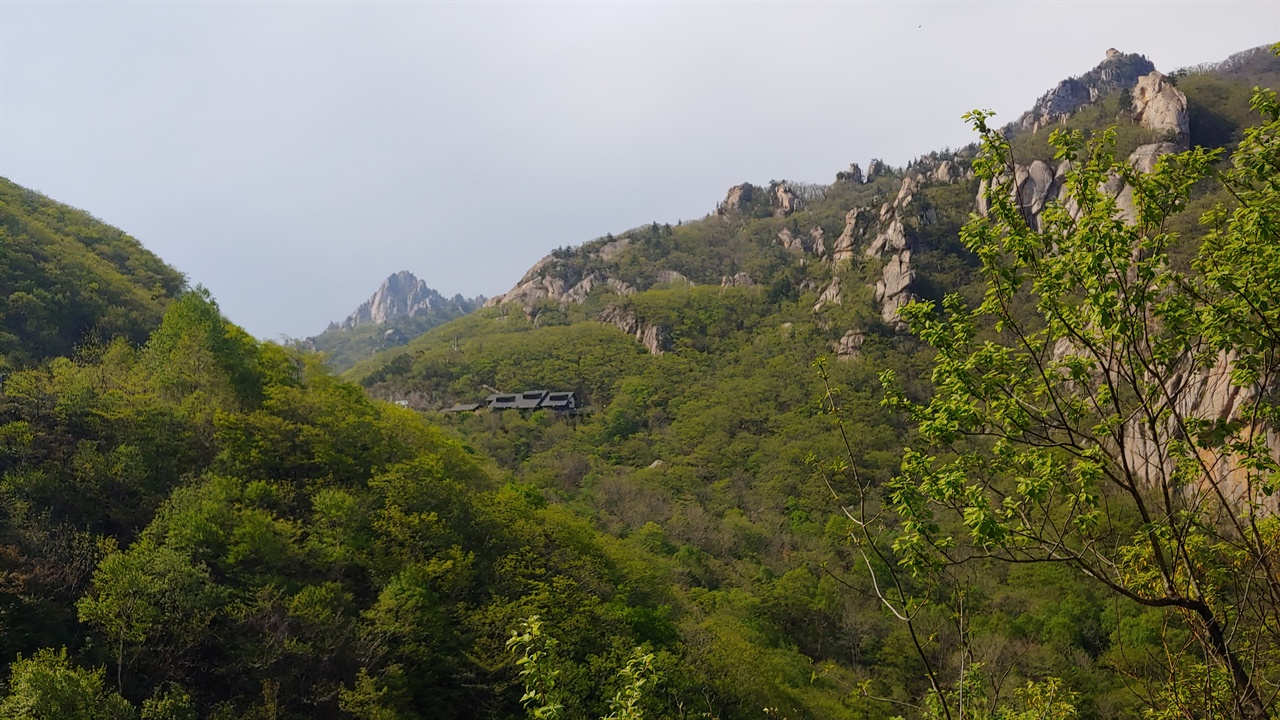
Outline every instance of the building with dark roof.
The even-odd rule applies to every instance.
[[[516,393],[492,393],[479,403],[459,404],[444,410],[444,412],[469,412],[481,409],[498,410],[514,410],[531,411],[541,409],[549,409],[566,413],[576,413],[579,409],[575,393],[568,391],[533,390]]]

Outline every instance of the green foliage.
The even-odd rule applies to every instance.
[[[75,667],[69,661],[66,650],[43,649],[28,658],[18,657],[11,667],[8,693],[0,704],[0,715],[15,720],[129,720],[135,717],[134,709],[121,697],[105,687],[103,670],[86,670]]]
[[[326,366],[336,373],[340,373],[378,353],[404,344],[432,329],[471,312],[479,307],[484,298],[466,299],[459,296],[449,299],[411,317],[401,317],[386,323],[366,323],[348,327],[333,325],[324,332],[314,337],[293,344],[300,349],[304,348],[323,354]]]
[[[914,331],[935,350],[932,398],[918,405],[893,390],[886,402],[910,413],[928,450],[909,449],[883,500],[897,519],[893,549],[903,569],[922,578],[974,560],[1064,564],[1141,607],[1160,608],[1174,628],[1185,625],[1200,642],[1194,649],[1165,643],[1172,682],[1183,682],[1199,661],[1228,681],[1225,692],[1200,696],[1202,713],[1259,719],[1268,713],[1258,685],[1269,673],[1278,644],[1263,626],[1275,609],[1244,588],[1273,582],[1265,571],[1254,576],[1246,567],[1265,567],[1273,546],[1265,508],[1278,466],[1260,437],[1278,415],[1263,395],[1275,374],[1272,289],[1280,284],[1269,249],[1277,246],[1279,196],[1269,177],[1280,162],[1280,108],[1274,93],[1258,91],[1252,101],[1265,123],[1247,132],[1222,180],[1240,203],[1233,213],[1221,207],[1204,218],[1211,228],[1189,275],[1172,268],[1163,219],[1184,207],[1191,188],[1209,174],[1217,153],[1199,148],[1161,160],[1152,175],[1140,175],[1114,160],[1115,136],[1109,132],[1087,145],[1079,132],[1055,132],[1051,141],[1074,168],[1065,181],[1071,204],[1045,208],[1042,233],[1029,230],[1007,188],[1000,188],[988,220],[976,219],[962,231],[962,240],[981,259],[988,289],[981,305],[970,311],[956,295],[946,297],[940,310],[920,302],[907,310]],[[977,112],[970,117],[985,140],[974,171],[996,184],[1008,161],[1009,145]],[[1187,377],[1219,377],[1256,398],[1239,409],[1205,407]],[[1132,186],[1139,214],[1134,225],[1121,222],[1113,196],[1102,189],[1110,177],[1121,177]],[[894,389],[897,375],[887,370],[882,379]]]
[[[519,630],[513,630],[506,643],[507,651],[520,654],[515,663],[519,669],[519,676],[525,687],[525,693],[519,700],[530,716],[539,720],[559,718],[564,709],[563,705],[553,703],[550,698],[556,687],[556,679],[560,672],[548,666],[548,657],[555,649],[557,643],[554,638],[545,636],[542,631],[542,625],[538,616],[534,615],[522,622]]]
[[[136,240],[82,212],[68,207],[0,178],[0,373],[9,367],[27,367],[45,358],[67,355],[83,343],[121,337],[140,343],[158,323],[167,303],[183,290],[185,278],[142,247]]]
[[[504,305],[466,315],[356,365],[340,382],[314,356],[256,341],[224,319],[207,293],[160,285],[148,304],[86,288],[62,293],[91,316],[88,344],[53,312],[31,323],[4,309],[3,322],[39,339],[4,380],[0,400],[0,652],[17,658],[3,707],[97,708],[95,717],[236,718],[614,717],[954,718],[1057,718],[1231,713],[1238,683],[1193,612],[1131,602],[1078,572],[1086,551],[1107,554],[1111,583],[1149,600],[1169,586],[1220,616],[1250,673],[1276,683],[1266,604],[1240,587],[1271,588],[1255,549],[1280,542],[1280,524],[1257,508],[1247,537],[1224,534],[1240,517],[1224,512],[1204,524],[1193,511],[1223,506],[1170,492],[1175,511],[1146,517],[1111,483],[1117,467],[1099,442],[1079,453],[1035,444],[1060,416],[1079,437],[1101,437],[1125,425],[1074,394],[1111,369],[1205,367],[1227,350],[1237,384],[1264,383],[1272,371],[1276,206],[1270,180],[1277,105],[1264,93],[1256,101],[1268,124],[1246,133],[1233,74],[1181,77],[1191,100],[1225,119],[1193,118],[1193,133],[1242,141],[1235,165],[1201,150],[1142,178],[1110,161],[1147,135],[1103,104],[1077,116],[1055,150],[1015,137],[1019,159],[1073,150],[1080,159],[1069,188],[1084,203],[1045,210],[1046,236],[1029,233],[1014,209],[997,203],[990,224],[968,223],[979,179],[924,183],[898,213],[913,254],[914,291],[942,314],[913,309],[923,342],[886,326],[872,300],[882,261],[861,252],[872,237],[856,232],[854,258],[834,264],[781,247],[779,232],[835,240],[854,207],[874,217],[897,196],[905,173],[925,172],[944,159],[989,175],[996,160],[975,147],[935,154],[864,183],[806,190],[806,207],[783,218],[766,203],[672,227],[655,223],[552,254],[568,280],[601,271],[645,290],[627,295],[602,283],[579,304]],[[1164,445],[1179,493],[1199,486],[1193,461],[1203,453],[1231,452],[1260,509],[1277,471],[1249,423],[1192,421]],[[369,398],[400,398],[427,410],[489,394],[487,389],[571,388],[590,403],[590,413],[417,413]],[[0,265],[3,297],[68,280],[76,266],[13,256],[17,265]],[[1142,221],[1136,229],[1115,221],[1097,185],[1114,172],[1134,187]],[[633,336],[596,320],[607,306],[665,330],[665,353],[650,356]],[[1160,381],[1129,371],[1143,384],[1105,398],[1132,413],[1160,405]],[[1144,348],[1113,362],[1090,361],[1073,343],[1118,343],[1137,336]],[[851,329],[863,333],[860,353],[809,371]],[[836,283],[843,301],[813,310],[819,292]],[[747,271],[756,285],[721,288],[721,277]],[[62,210],[32,195],[47,229]],[[695,282],[654,285],[660,270],[676,270]],[[145,286],[142,260],[115,269]],[[1156,548],[1181,559],[1163,576]],[[1264,393],[1254,409],[1269,424],[1274,414]],[[3,246],[36,257],[36,240]],[[877,374],[892,371],[888,406]],[[58,248],[136,246],[87,241]],[[1143,302],[1162,320],[1144,326]],[[1061,535],[1035,544],[1039,527]]]
[[[513,631],[506,644],[508,652],[520,655],[515,662],[526,691],[520,700],[529,717],[541,720],[562,717],[565,707],[554,702],[557,676],[561,673],[549,666],[557,645],[555,638],[544,635],[540,618],[534,615],[521,622],[519,629]],[[628,661],[617,673],[622,686],[609,701],[610,713],[602,720],[643,720],[642,703],[659,679],[655,665],[655,655],[637,647]]]

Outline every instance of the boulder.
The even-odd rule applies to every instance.
[[[656,282],[660,284],[680,284],[693,285],[694,283],[681,273],[677,271],[666,269],[656,272]]]
[[[854,257],[855,239],[861,230],[860,224],[864,217],[862,209],[854,208],[846,214],[844,230],[834,243],[831,257],[834,262],[848,261]]]
[[[614,259],[629,245],[631,241],[629,237],[621,237],[607,243],[599,248],[597,254],[600,259],[606,261],[610,261]]]
[[[751,203],[755,201],[762,189],[747,182],[730,188],[724,201],[717,206],[716,215],[725,215],[731,212],[741,212]]]
[[[907,249],[907,240],[903,224],[896,218],[887,224],[866,249],[866,256],[877,257],[886,250],[893,250],[898,251]]]
[[[1180,149],[1186,149],[1189,145],[1190,134],[1188,109],[1186,96],[1161,73],[1154,71],[1139,78],[1132,91],[1133,116],[1144,127],[1165,133],[1177,143]]]
[[[777,240],[787,250],[800,253],[812,253],[820,256],[826,254],[824,232],[820,226],[815,226],[807,233],[797,235],[789,228],[785,228],[777,234]]]
[[[934,182],[949,184],[961,178],[962,176],[956,164],[950,160],[943,160],[933,171],[930,176]]]
[[[1128,164],[1136,170],[1143,173],[1150,173],[1161,156],[1179,151],[1178,146],[1171,142],[1162,142],[1139,146],[1127,159]],[[1104,189],[1115,198],[1120,216],[1127,224],[1137,224],[1138,214],[1131,187],[1118,177],[1112,176],[1104,185]]]
[[[792,251],[802,251],[801,241],[794,234],[790,228],[784,227],[777,235],[777,241],[786,249]]]
[[[775,214],[785,216],[802,209],[803,205],[801,199],[788,184],[784,183],[778,183],[774,188],[774,203],[776,207]]]
[[[825,238],[825,234],[821,226],[815,226],[808,232],[808,242],[805,249],[814,254],[821,256],[826,254]]]
[[[837,341],[832,342],[831,346],[836,355],[837,360],[848,362],[859,356],[865,341],[865,333],[859,330],[849,330]]]
[[[842,299],[841,282],[839,277],[835,277],[830,284],[821,294],[813,307],[812,312],[818,312],[825,305],[838,305],[842,304]]]
[[[669,347],[669,333],[665,328],[641,321],[633,310],[624,309],[612,304],[603,309],[597,319],[600,322],[613,325],[633,337],[646,348],[651,355],[662,355]]]
[[[1016,166],[1015,175],[1015,184],[1019,206],[1029,226],[1039,230],[1039,216],[1043,209],[1046,201],[1051,198],[1050,193],[1054,186],[1055,173],[1053,168],[1041,160],[1034,160],[1030,166]]]
[[[911,251],[907,248],[892,255],[884,267],[882,279],[877,282],[875,289],[876,301],[880,303],[882,320],[898,329],[905,327],[905,322],[897,315],[900,309],[913,299],[910,290],[914,277],[914,272],[910,265]]]
[[[730,276],[723,276],[721,285],[722,289],[732,287],[751,287],[756,285],[754,280],[747,272],[739,272]]]
[[[903,180],[898,194],[893,203],[893,209],[902,209],[908,206],[913,199],[915,193],[919,188],[921,183],[919,175],[907,175]]]
[[[838,172],[836,178],[837,182],[842,182],[857,185],[862,184],[864,180],[862,171],[860,167],[857,163],[851,163],[848,170]]]

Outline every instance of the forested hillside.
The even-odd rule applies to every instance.
[[[22,367],[49,357],[70,354],[76,346],[89,340],[123,337],[138,344],[158,322],[165,306],[185,287],[185,278],[124,233],[86,214],[0,178],[0,372],[9,367]]]
[[[881,372],[892,369],[910,398],[927,399],[934,349],[909,334],[884,307],[896,308],[892,271],[910,284],[902,295],[937,303],[950,292],[976,306],[988,285],[959,231],[978,206],[981,182],[972,173],[978,146],[923,155],[906,168],[854,167],[827,187],[781,182],[735,186],[712,216],[674,226],[656,223],[552,253],[490,307],[358,366],[348,374],[375,394],[428,410],[483,397],[488,386],[507,392],[546,387],[577,390],[596,412],[570,421],[550,413],[438,415],[434,418],[518,477],[618,538],[641,539],[681,568],[676,581],[690,599],[684,610],[705,620],[681,630],[709,658],[733,657],[732,672],[757,703],[788,717],[885,717],[912,712],[906,704],[928,700],[926,666],[955,681],[965,666],[981,668],[973,681],[1006,698],[1026,681],[1059,678],[1084,717],[1129,717],[1149,701],[1133,685],[1149,680],[1136,658],[1158,655],[1166,615],[1127,604],[1067,567],[971,561],[942,583],[915,587],[923,595],[964,587],[964,617],[957,618],[953,601],[921,611],[922,654],[907,629],[884,608],[845,525],[821,467],[848,455],[820,405],[826,389],[813,363],[825,357],[859,476],[871,486],[884,487],[900,472],[903,448],[916,437],[907,418],[882,406]],[[1115,127],[1114,153],[1121,160],[1143,148],[1232,148],[1260,118],[1249,106],[1253,84],[1278,85],[1280,62],[1257,50],[1222,65],[1181,72],[1162,82],[1186,95],[1185,134],[1148,126],[1135,117],[1135,87],[1118,87],[1042,129],[1008,128],[1019,191],[1034,161],[1055,162],[1048,134],[1057,127],[1101,139],[1103,128]],[[1205,178],[1191,188],[1189,202],[1164,224],[1179,234],[1169,253],[1173,266],[1187,268],[1207,230],[1199,216],[1218,203],[1236,203],[1221,181]],[[1033,227],[1042,220],[1029,199],[1023,209]],[[1213,167],[1231,167],[1225,155]]]
[[[1251,85],[1280,85],[1280,60],[1260,50],[1219,65],[1160,77],[1142,57],[1118,53],[1040,102],[1033,126],[992,131],[977,114],[973,146],[925,154],[904,168],[853,166],[830,184],[735,185],[715,212],[696,222],[652,224],[550,253],[504,296],[335,376],[307,349],[257,341],[221,315],[216,302],[120,232],[14,185],[4,185],[0,358],[0,655],[7,664],[0,717],[17,719],[444,718],[1057,718],[1269,717],[1280,663],[1274,559],[1275,420],[1278,198],[1269,168],[1280,167],[1280,103]],[[586,411],[439,412],[494,391],[574,390]],[[1136,417],[1146,446],[1114,450]],[[1089,99],[1059,114],[1068,94]]]

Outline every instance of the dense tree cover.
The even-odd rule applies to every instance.
[[[821,461],[848,456],[868,487],[882,487],[898,474],[902,447],[918,436],[899,413],[881,406],[880,370],[893,369],[908,398],[929,398],[934,350],[885,326],[873,309],[870,290],[880,263],[860,256],[839,268],[786,252],[773,240],[780,230],[822,227],[828,242],[841,232],[847,210],[893,200],[903,170],[861,186],[836,183],[822,199],[785,218],[752,211],[673,226],[650,225],[625,234],[631,242],[606,269],[589,253],[560,253],[582,273],[607,269],[642,286],[660,269],[676,269],[701,285],[660,287],[625,298],[600,289],[582,305],[541,305],[526,316],[517,306],[481,311],[352,371],[372,392],[437,407],[485,394],[483,384],[508,390],[559,385],[586,392],[596,412],[578,419],[482,413],[438,418],[468,443],[547,496],[611,534],[643,544],[679,563],[675,583],[707,622],[680,627],[683,639],[726,663],[723,670],[755,689],[757,704],[786,717],[885,717],[946,709],[930,696],[930,668],[954,707],[959,682],[993,712],[1020,713],[1017,697],[1057,692],[1062,716],[1111,717],[1136,715],[1152,698],[1133,691],[1135,675],[1157,686],[1164,678],[1158,665],[1145,662],[1179,638],[1163,613],[1130,605],[1064,567],[1007,565],[977,558],[942,575],[903,578],[908,597],[927,601],[916,616],[917,638],[874,595],[871,574],[897,562],[891,553],[865,561],[838,512],[854,485],[822,472]],[[921,188],[903,220],[912,242],[918,292],[934,302],[953,292],[976,306],[987,289],[976,258],[960,240],[978,184],[974,180]],[[1193,134],[1214,147],[1239,141],[1247,124],[1248,88],[1230,76],[1203,72],[1179,79],[1192,101],[1232,120],[1225,135],[1196,119]],[[1198,217],[1229,194],[1208,180],[1183,188],[1191,197],[1170,210],[1169,261],[1188,269],[1205,231]],[[640,354],[625,334],[590,321],[607,304],[620,305],[671,331],[671,351],[658,357]],[[866,332],[860,358],[826,365],[850,446],[848,453],[821,410],[825,387],[809,365],[851,327]],[[1067,129],[1093,130],[1116,122],[1122,99],[1115,95],[1072,120]],[[1054,155],[1045,134],[1013,138],[1017,162]],[[1112,140],[1118,157],[1153,137],[1132,123],[1121,122]],[[845,302],[812,312],[817,293],[840,276]],[[720,275],[747,270],[759,284],[753,288],[719,288]],[[577,366],[583,373],[576,383],[563,370]],[[1222,170],[1225,159],[1202,169]]]
[[[192,292],[173,304],[148,342],[138,349],[121,340],[8,377],[0,404],[0,461],[4,471],[4,652],[13,659],[5,717],[52,718],[73,706],[93,717],[509,717],[519,711],[513,664],[503,648],[508,632],[530,613],[541,614],[560,640],[559,669],[566,707],[577,714],[604,712],[615,672],[642,645],[668,678],[664,692],[645,701],[667,716],[710,697],[719,708],[742,697],[679,639],[684,602],[670,577],[678,567],[640,542],[612,539],[526,485],[496,478],[470,450],[404,409],[366,399],[365,393],[278,346],[258,343],[224,320],[207,295]]]
[[[0,372],[11,367],[22,367],[48,357],[70,354],[76,345],[94,338],[124,337],[140,343],[159,320],[166,304],[184,288],[185,278],[141,246],[135,239],[79,210],[74,209],[0,178]]]
[[[1189,273],[1172,267],[1164,218],[1184,206],[1190,188],[1209,175],[1215,153],[1201,148],[1163,159],[1150,176],[1136,174],[1114,159],[1114,136],[1085,146],[1080,133],[1058,133],[1053,144],[1078,167],[1066,182],[1074,205],[1046,210],[1043,233],[1030,230],[1007,193],[994,198],[990,220],[974,220],[964,231],[964,241],[982,260],[988,291],[974,310],[952,296],[939,314],[922,303],[908,309],[915,329],[936,351],[933,375],[936,392],[925,405],[901,401],[918,421],[923,449],[907,451],[900,476],[887,486],[883,502],[899,520],[892,548],[913,575],[962,565],[974,559],[1059,565],[1095,581],[1132,608],[1160,619],[1161,671],[1153,675],[1141,659],[1117,666],[1149,691],[1156,712],[1163,716],[1265,718],[1273,715],[1278,639],[1273,627],[1280,610],[1273,564],[1278,542],[1273,496],[1280,473],[1270,436],[1280,414],[1271,393],[1277,373],[1276,287],[1280,286],[1280,196],[1273,179],[1280,160],[1280,102],[1273,91],[1257,91],[1252,100],[1264,123],[1247,131],[1219,181],[1237,201],[1233,210],[1221,206],[1203,218],[1210,227]],[[977,113],[972,120],[985,137],[978,173],[992,180],[1008,165],[1008,145]],[[1117,203],[1100,187],[1111,174],[1127,175],[1140,211],[1136,224],[1117,223]],[[1036,308],[1031,318],[1015,310],[1015,303]],[[1239,408],[1221,400],[1236,395]],[[1217,383],[1216,399],[1205,391]]]
[[[9,662],[0,715],[17,718],[425,718],[944,717],[962,704],[970,718],[1175,717],[1199,685],[1154,699],[1140,690],[1168,677],[1173,656],[1230,696],[1231,679],[1214,668],[1212,651],[1165,652],[1195,645],[1196,629],[1185,617],[1127,601],[1061,563],[1024,564],[977,556],[955,565],[899,566],[912,548],[858,532],[846,514],[862,490],[903,488],[902,449],[936,440],[902,404],[886,403],[880,373],[893,370],[895,397],[928,408],[943,353],[883,323],[871,297],[881,261],[861,254],[836,266],[779,247],[777,234],[821,228],[830,244],[853,206],[874,209],[895,198],[905,170],[891,170],[864,184],[836,183],[785,218],[759,207],[695,222],[638,227],[606,268],[648,289],[662,269],[693,279],[622,297],[601,286],[580,305],[502,306],[463,317],[352,368],[348,383],[331,376],[313,356],[255,340],[225,320],[204,291],[176,295],[182,280],[140,260],[110,264],[108,248],[137,248],[100,227],[101,240],[47,245],[103,250],[121,288],[160,287],[155,293],[59,291],[63,310],[13,325],[46,343],[14,362],[0,392],[0,655]],[[990,260],[966,232],[978,179],[920,187],[901,219],[912,244],[917,293],[936,303],[983,303]],[[371,394],[433,409],[484,395],[489,389],[572,388],[590,402],[589,414],[421,414],[370,398]],[[1170,266],[1191,269],[1206,232],[1189,220],[1222,196],[1204,183],[1176,187],[1191,197],[1169,225],[1185,236],[1161,245]],[[668,352],[650,356],[630,335],[593,319],[609,304],[667,329]],[[50,288],[72,276],[34,242],[5,244],[38,260],[0,268],[16,282]],[[1211,231],[1212,272],[1235,267],[1264,275],[1275,259]],[[1245,301],[1203,318],[1264,359],[1273,341],[1229,330],[1252,310]],[[857,356],[813,368],[851,328],[864,333]],[[1180,78],[1183,88],[1220,86],[1233,104],[1243,97],[1232,75]],[[566,249],[556,254],[578,274],[605,269],[598,255]],[[1213,607],[1231,608],[1230,583],[1212,575]],[[813,310],[818,293],[838,280],[844,301]],[[720,287],[721,276],[748,271],[754,287]],[[909,507],[868,494],[870,513]],[[956,154],[963,170],[982,163],[975,146]],[[1011,320],[1035,322],[1032,304],[1020,303]],[[874,581],[895,577],[897,605]],[[1232,550],[1206,543],[1197,559]],[[1228,443],[1240,427],[1207,433]],[[938,530],[966,528],[964,512]],[[1234,128],[1222,138],[1264,140]],[[1240,108],[1214,110],[1235,124]],[[1256,182],[1232,187],[1246,198]],[[1251,630],[1249,614],[1229,621]]]

